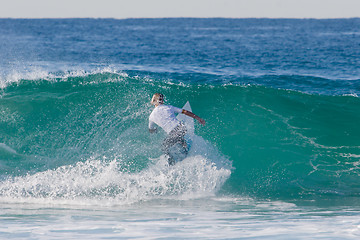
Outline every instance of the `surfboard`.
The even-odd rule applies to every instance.
[[[194,119],[184,114],[181,114],[181,113],[177,115],[177,119],[183,123],[186,127],[187,128],[187,132],[185,136],[185,140],[187,141],[189,150],[190,150],[194,134]],[[185,105],[181,108],[191,112],[192,112],[192,110],[189,101],[187,101]]]
[[[186,127],[187,128],[187,132],[184,137],[185,140],[187,144],[187,152],[180,144],[176,144],[172,147],[169,150],[172,157],[175,162],[175,163],[181,161],[185,158],[187,157],[188,153],[189,152],[193,141],[194,135],[194,119],[184,114],[180,113],[177,115],[177,119],[183,123]],[[185,105],[181,108],[188,111],[192,111],[189,101],[187,101]]]

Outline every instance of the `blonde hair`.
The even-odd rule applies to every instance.
[[[160,93],[155,93],[152,98],[151,100],[151,104],[154,105],[159,104],[163,104],[164,102],[164,95]]]

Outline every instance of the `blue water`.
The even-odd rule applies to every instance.
[[[214,239],[358,239],[360,235],[360,71],[360,19],[124,19],[0,19],[0,238],[31,239],[76,239],[139,238]],[[206,126],[196,125],[192,151],[185,160],[169,168],[159,148],[165,132],[151,135],[147,131],[148,118],[152,108],[149,102],[154,92],[163,92],[168,103],[179,107],[190,101],[193,111],[207,121]]]

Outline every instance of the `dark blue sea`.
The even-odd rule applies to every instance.
[[[360,239],[360,19],[209,19],[171,18],[164,19],[0,19],[0,239],[15,239],[312,239]],[[164,93],[167,103],[179,107],[190,101],[193,112],[206,120],[206,126],[195,125],[195,136],[191,152],[184,160],[170,167],[160,149],[165,133],[148,134],[148,117],[152,110],[150,99],[155,92]]]

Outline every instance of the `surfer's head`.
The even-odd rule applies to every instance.
[[[164,95],[160,93],[155,93],[152,98],[151,100],[151,104],[156,106],[164,103]]]

